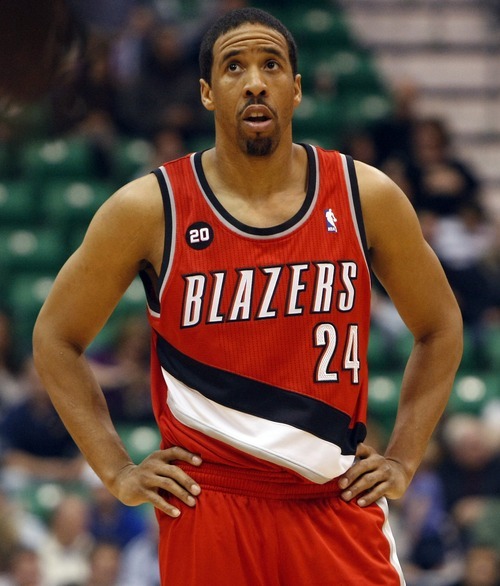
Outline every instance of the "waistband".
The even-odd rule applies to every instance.
[[[252,469],[237,468],[208,462],[204,462],[197,468],[181,462],[174,463],[200,484],[202,491],[214,491],[267,499],[312,499],[334,497],[338,497],[341,491],[336,478],[324,484],[318,484],[296,477],[285,471],[260,471]]]

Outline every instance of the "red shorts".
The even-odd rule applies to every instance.
[[[293,481],[291,475],[260,473],[250,475],[246,472],[205,463],[198,469],[184,468],[203,487],[195,508],[189,508],[173,498],[182,515],[175,520],[158,511],[160,530],[159,556],[162,586],[399,586],[405,584],[396,555],[394,542],[387,518],[387,505],[385,500],[365,508],[341,500],[335,480],[323,486]]]

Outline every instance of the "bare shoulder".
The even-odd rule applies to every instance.
[[[134,180],[124,185],[113,194],[99,211],[104,214],[119,214],[122,219],[129,217],[131,221],[141,221],[146,218],[154,219],[157,214],[162,211],[162,203],[159,185],[157,179],[153,174],[149,174]]]
[[[158,256],[161,255],[161,248],[157,243],[163,243],[164,229],[163,204],[159,185],[156,178],[152,173],[132,181],[119,189],[110,197],[98,211],[90,224],[87,234],[84,240],[84,247],[90,252],[94,250],[112,250],[115,255],[119,251],[132,257],[146,260],[155,266],[159,261]]]
[[[363,206],[367,207],[384,205],[396,203],[398,200],[407,201],[407,197],[394,181],[379,169],[359,161],[355,161],[356,172],[360,194]]]
[[[402,231],[419,232],[419,225],[417,217],[412,205],[405,193],[385,173],[374,167],[356,160],[355,166],[365,226],[370,247],[376,246],[379,235],[383,235],[388,233],[397,234]]]

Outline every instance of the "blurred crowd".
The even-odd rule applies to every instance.
[[[400,186],[416,209],[426,239],[439,258],[460,305],[472,355],[471,364],[473,368],[486,370],[492,367],[490,350],[488,346],[488,332],[491,327],[498,325],[500,305],[500,232],[499,219],[488,207],[481,178],[470,164],[457,155],[450,128],[444,118],[419,115],[418,103],[419,95],[418,87],[409,81],[393,88],[394,108],[392,115],[366,128],[359,129],[348,137],[342,148],[357,159],[380,168]],[[404,328],[391,308],[380,287],[376,286],[374,300],[374,323],[386,332],[389,346]]]
[[[87,466],[60,421],[38,379],[30,356],[16,346],[9,308],[0,308],[0,586],[158,586],[159,582],[156,559],[156,525],[153,511],[146,507],[128,509],[113,498]],[[145,172],[163,162],[210,143],[212,119],[199,103],[197,49],[203,31],[223,11],[250,3],[243,0],[199,0],[191,18],[186,18],[183,1],[103,1],[73,0],[73,7],[87,28],[86,55],[67,83],[34,107],[36,115],[3,114],[0,124],[0,142],[9,143],[31,136],[84,136],[94,145],[101,175],[106,178],[114,146],[121,136],[138,137],[150,142],[152,155]],[[418,115],[418,89],[409,83],[393,89],[394,108],[392,114],[366,127],[351,128],[339,147],[357,159],[381,168],[403,189],[417,210],[426,238],[439,257],[458,298],[472,346],[474,366],[487,372],[491,367],[487,345],[488,329],[500,319],[500,253],[497,224],[485,205],[481,179],[472,167],[456,155],[450,130],[443,119]],[[500,394],[477,413],[455,413],[445,417],[406,496],[391,505],[393,528],[409,586],[500,586]],[[144,314],[124,318],[117,336],[109,344],[90,353],[91,365],[106,394],[114,422],[124,427],[153,426],[149,392],[149,334]],[[389,355],[404,328],[380,286],[374,286],[373,323],[384,333]],[[384,448],[374,420],[370,440]]]

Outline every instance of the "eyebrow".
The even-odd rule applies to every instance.
[[[283,52],[273,47],[260,47],[256,49],[260,53],[266,53],[270,55],[273,55],[281,59],[285,59]],[[233,49],[222,55],[221,64],[235,57],[238,57],[244,51],[241,49]]]

